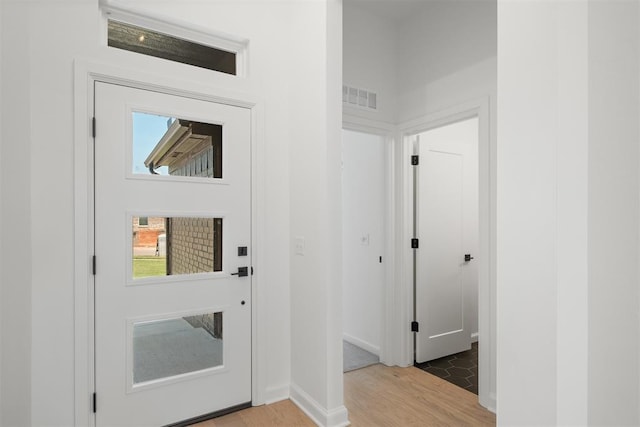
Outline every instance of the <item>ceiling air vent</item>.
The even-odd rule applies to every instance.
[[[377,110],[377,93],[366,90],[343,85],[343,91],[342,93],[343,103],[349,106],[367,110]]]

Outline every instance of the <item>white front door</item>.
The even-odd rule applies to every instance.
[[[95,358],[96,426],[156,426],[175,423],[251,402],[251,201],[250,110],[205,101],[97,82],[95,93]],[[237,273],[245,266],[246,275]]]
[[[416,319],[419,325],[419,331],[416,335],[416,362],[420,363],[470,349],[472,332],[477,331],[477,313],[477,268],[474,259],[477,255],[478,223],[478,165],[477,161],[478,139],[478,119],[474,118],[427,131],[418,135],[419,163],[416,184],[416,224],[419,247],[416,251]]]

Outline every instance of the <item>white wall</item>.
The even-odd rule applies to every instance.
[[[3,89],[2,72],[4,62],[2,52],[2,28],[4,27],[2,19],[3,15],[4,2],[0,0],[0,101],[2,98]],[[3,394],[2,379],[3,375],[2,350],[1,352],[4,333],[2,328],[3,322],[2,316],[0,313],[0,412],[3,412]],[[3,164],[2,159],[2,143],[3,135],[2,118],[3,114],[1,113],[3,108],[1,101],[0,104],[0,168]],[[2,263],[0,260],[0,312],[3,312],[3,293],[4,288],[3,286]],[[4,231],[1,227],[2,221],[2,214],[3,210],[0,202],[0,231]],[[2,195],[2,176],[0,173],[0,200],[3,200]],[[3,420],[0,417],[0,426],[4,424]],[[0,246],[0,255],[2,255],[2,249]]]
[[[558,104],[557,164],[564,166],[557,168],[557,280],[558,284],[557,311],[564,314],[558,316],[557,335],[557,423],[561,425],[587,425],[587,378],[586,373],[588,355],[587,340],[587,289],[584,285],[588,280],[587,261],[588,236],[586,232],[588,215],[587,173],[588,113],[588,27],[587,22],[588,6],[585,1],[580,4],[567,2],[558,8]]]
[[[348,1],[344,4],[343,64],[344,84],[351,86],[376,92],[378,108],[375,112],[355,108],[345,105],[344,111],[350,115],[387,123],[396,123],[397,107],[396,101],[397,95],[398,53],[396,22],[380,17]]]
[[[31,425],[30,401],[32,386],[31,368],[32,328],[31,274],[32,258],[31,246],[32,232],[30,227],[31,205],[32,164],[28,161],[16,161],[16,159],[30,159],[32,150],[28,142],[31,138],[31,121],[28,106],[31,95],[28,67],[30,63],[29,48],[32,41],[31,35],[24,30],[30,28],[29,16],[30,4],[15,2],[3,2],[0,29],[2,33],[1,106],[2,122],[0,172],[1,217],[0,228],[0,291],[0,312],[2,331],[2,354],[0,376],[2,380],[0,418],[0,425]],[[15,70],[11,64],[21,64],[26,67],[22,70]]]
[[[639,85],[638,4],[631,2],[516,3],[500,0],[498,28],[499,117],[498,122],[498,298],[498,424],[511,425],[637,425],[640,421],[638,411],[638,307],[638,129]],[[625,366],[625,375],[611,375],[609,362],[614,357],[618,366]]]
[[[498,175],[498,350],[498,424],[556,425],[557,380],[556,365],[557,344],[556,335],[557,314],[556,265],[556,190],[558,169],[555,156],[558,109],[556,72],[558,67],[556,45],[557,29],[554,21],[545,19],[554,12],[556,6],[550,3],[545,7],[531,3],[520,6],[499,5],[498,70],[499,74],[498,125],[499,142]],[[517,31],[522,36],[512,39],[508,37]],[[538,74],[532,82],[528,79],[534,71]],[[516,375],[519,383],[516,391]]]
[[[297,402],[307,400],[315,408],[310,414],[322,424],[337,425],[346,423],[346,410],[342,405],[342,352],[341,235],[340,158],[341,98],[342,66],[341,27],[342,17],[341,2],[332,0],[328,2],[298,2],[293,8],[292,30],[293,38],[291,54],[293,58],[304,58],[297,70],[305,85],[291,87],[292,108],[289,125],[290,137],[290,161],[291,275],[291,340],[292,344],[291,377],[292,396]],[[304,240],[304,254],[292,250],[296,240]]]
[[[342,135],[342,235],[343,269],[342,281],[343,287],[343,327],[344,339],[379,356],[380,351],[382,312],[382,296],[385,279],[385,266],[388,261],[385,255],[384,229],[385,209],[385,144],[384,137],[344,129]],[[383,255],[383,264],[378,260]]]
[[[265,400],[270,401],[288,397],[291,380],[327,412],[343,416],[340,345],[340,310],[339,273],[339,236],[339,185],[337,202],[330,198],[339,177],[339,85],[340,54],[335,52],[335,22],[329,25],[326,18],[340,16],[334,4],[329,14],[323,1],[293,6],[291,2],[190,2],[141,1],[127,2],[128,6],[194,25],[250,39],[249,75],[245,78],[234,78],[105,47],[96,0],[62,1],[48,2],[2,2],[2,120],[3,124],[1,145],[2,244],[2,421],[4,425],[72,425],[74,421],[74,267],[73,60],[82,58],[169,75],[259,99],[262,105],[258,151],[264,156],[259,176],[265,213],[258,220],[263,231],[264,256],[259,274],[267,295],[260,308],[267,320],[266,359],[260,368],[266,379]],[[291,232],[307,234],[310,249],[302,266],[289,257]],[[310,162],[309,152],[300,149],[304,140],[321,162]],[[316,369],[309,370],[306,362],[318,357]],[[324,211],[325,222],[319,225],[317,211]],[[322,194],[307,206],[308,195]],[[290,209],[290,197],[300,198]],[[289,335],[291,321],[296,325]]]
[[[496,2],[487,0],[475,1],[431,1],[421,13],[417,13],[399,25],[398,40],[397,45],[399,49],[398,68],[398,122],[403,122],[478,98],[495,95],[496,81],[495,59],[496,53]]]
[[[616,1],[602,3],[595,0],[589,3],[589,92],[588,233],[588,275],[589,279],[588,300],[589,383],[588,414],[590,424],[639,425],[640,421],[638,410],[640,399],[638,378],[640,365],[638,316],[640,312],[638,297],[639,286],[638,274],[639,190],[638,156],[640,105],[639,93],[640,73],[638,62],[640,55],[638,2]],[[612,355],[616,355],[618,366],[625,366],[625,375],[611,376],[605,365]],[[615,395],[606,390],[616,390]]]

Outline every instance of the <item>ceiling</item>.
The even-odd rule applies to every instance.
[[[443,0],[345,0],[345,3],[352,4],[362,9],[368,10],[371,13],[384,18],[388,18],[394,21],[399,22],[404,20],[414,15],[429,5]]]

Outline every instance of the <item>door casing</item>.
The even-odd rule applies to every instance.
[[[379,122],[375,122],[354,116],[343,114],[343,129],[380,136],[384,139],[384,151],[385,157],[384,174],[385,188],[381,189],[386,208],[383,214],[383,233],[384,249],[382,255],[384,260],[384,267],[383,288],[381,298],[383,302],[381,306],[377,308],[380,312],[381,331],[380,336],[380,350],[379,359],[381,363],[390,366],[398,364],[398,352],[399,344],[396,340],[399,336],[396,328],[398,323],[394,322],[398,315],[394,301],[394,290],[392,286],[395,268],[395,251],[390,242],[395,241],[396,193],[394,189],[394,161],[395,157],[394,142],[394,127]]]
[[[384,164],[383,177],[385,185],[380,191],[386,209],[382,212],[383,224],[382,237],[383,247],[381,255],[384,260],[383,264],[382,291],[380,296],[382,304],[374,309],[380,312],[380,351],[378,356],[381,362],[387,365],[394,365],[397,358],[394,352],[397,348],[397,344],[393,340],[397,336],[393,326],[394,306],[388,302],[393,300],[393,289],[390,285],[393,281],[393,272],[395,268],[395,260],[393,248],[388,243],[394,241],[394,227],[395,209],[393,185],[393,169],[394,149],[393,129],[380,123],[375,123],[356,117],[344,114],[342,129],[382,137],[384,145]]]
[[[261,238],[265,231],[257,218],[264,214],[265,203],[262,197],[264,180],[262,176],[265,169],[259,147],[260,136],[258,130],[263,120],[263,103],[253,97],[231,92],[221,87],[212,86],[193,80],[178,80],[152,66],[156,73],[152,74],[135,69],[96,60],[76,60],[74,65],[74,276],[74,417],[76,425],[95,425],[92,407],[92,396],[94,389],[94,301],[92,263],[94,242],[93,219],[94,196],[93,191],[93,149],[92,120],[94,100],[94,83],[97,81],[170,94],[251,109],[251,154],[252,158],[251,205],[251,241],[254,249],[252,263],[255,273],[252,278],[252,356],[252,401],[255,406],[265,403],[266,372],[258,367],[266,365],[265,343],[267,322],[264,310],[258,310],[265,305],[266,295],[259,285],[261,281],[261,260],[265,257]],[[99,122],[95,125],[99,132]]]

